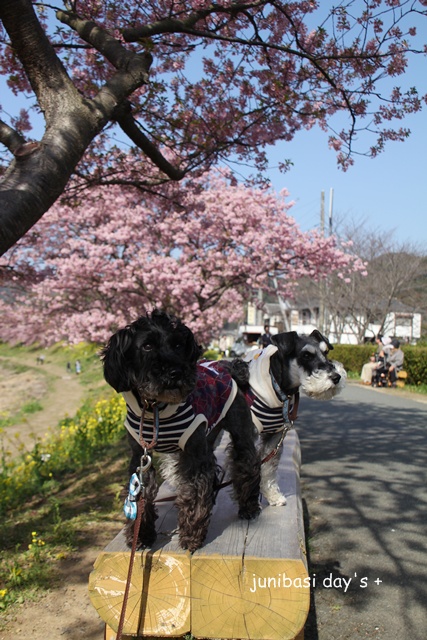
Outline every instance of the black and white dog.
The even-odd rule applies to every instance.
[[[254,519],[259,513],[260,460],[256,445],[257,436],[245,398],[228,371],[215,363],[197,363],[201,351],[190,329],[175,317],[157,310],[118,331],[112,336],[102,353],[105,380],[118,392],[122,392],[127,404],[126,426],[132,454],[129,470],[132,478],[138,468],[145,465],[144,447],[149,444],[167,460],[161,473],[174,481],[177,493],[175,503],[178,509],[179,542],[182,548],[194,551],[202,545],[207,532],[217,484],[217,469],[214,447],[219,434],[224,430],[230,434],[231,480],[240,518]],[[154,502],[158,491],[154,466],[149,466],[144,483],[145,503],[139,535],[139,546],[151,546],[156,538],[155,521],[157,517]],[[134,522],[129,521],[127,528],[127,542],[132,543]]]
[[[235,361],[233,368],[236,381],[245,394],[250,407],[254,423],[260,433],[260,456],[263,461],[281,442],[288,417],[288,403],[295,403],[300,390],[310,397],[323,400],[331,399],[343,389],[346,377],[345,369],[339,362],[328,360],[327,355],[333,347],[319,331],[315,330],[308,336],[299,335],[295,332],[287,332],[272,336],[271,343],[264,349],[249,353],[239,367]],[[282,446],[280,446],[277,454],[261,465],[261,492],[271,506],[286,505],[286,499],[279,488],[276,477]]]

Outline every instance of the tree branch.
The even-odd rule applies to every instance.
[[[0,120],[0,142],[8,149],[13,153],[21,146],[25,144],[26,141],[24,137],[11,127],[4,122]]]
[[[178,181],[184,177],[185,172],[176,168],[166,160],[159,150],[142,131],[138,126],[130,111],[130,104],[120,107],[119,113],[117,117],[117,121],[123,131],[146,155],[157,167],[171,179]]]
[[[253,2],[234,3],[232,7],[228,6],[222,6],[212,3],[208,8],[195,11],[188,17],[184,21],[171,17],[152,23],[152,24],[134,28],[128,28],[123,30],[123,36],[126,42],[137,42],[146,38],[150,38],[155,35],[159,35],[167,33],[193,33],[193,27],[197,22],[210,16],[222,13],[230,15],[232,18],[240,12],[250,9],[255,9],[265,5],[265,0],[257,0]],[[201,31],[198,35],[202,34],[206,37],[212,34]]]
[[[80,18],[78,15],[70,12],[58,11],[56,15],[58,19],[76,32],[80,38],[89,44],[98,51],[117,69],[125,69],[138,55],[122,46],[118,40],[112,36],[106,31],[97,26],[94,22]]]
[[[0,19],[9,35],[11,42],[11,46],[23,65],[29,81],[48,120],[50,116],[55,117],[58,112],[58,107],[66,102],[71,96],[79,95],[39,22],[33,8],[32,4],[24,0],[1,0],[0,5]]]

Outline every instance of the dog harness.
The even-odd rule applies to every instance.
[[[283,401],[279,398],[273,386],[272,378],[270,372],[270,360],[272,355],[278,351],[277,347],[273,345],[269,345],[261,350],[252,351],[244,357],[244,361],[248,363],[250,376],[249,381],[249,389],[245,394],[246,400],[251,410],[253,421],[259,432],[268,433],[275,433],[284,429],[286,420],[283,409],[284,405]]]
[[[155,450],[164,453],[172,453],[184,449],[187,441],[201,424],[205,422],[206,436],[224,418],[235,398],[237,391],[237,385],[228,372],[221,368],[221,364],[216,362],[197,363],[197,380],[195,389],[181,404],[159,404],[159,433]],[[131,390],[122,394],[127,404],[127,414],[124,426],[139,443],[139,432],[142,410],[136,397]],[[153,432],[154,414],[149,408],[145,410],[142,434],[144,439],[150,439]]]

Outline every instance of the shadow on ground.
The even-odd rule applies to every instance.
[[[297,427],[301,443],[302,461],[301,477],[310,575],[316,577],[316,587],[312,589],[311,607],[305,631],[305,640],[381,637],[424,638],[427,620],[424,605],[427,600],[427,521],[426,471],[427,467],[427,405],[416,403],[398,396],[350,385],[341,397],[326,403],[303,398]],[[324,581],[332,576],[339,588],[323,587]],[[350,583],[344,593],[344,585]]]

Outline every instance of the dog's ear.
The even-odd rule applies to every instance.
[[[294,353],[296,346],[298,338],[297,332],[292,331],[273,335],[271,338],[271,342],[273,345],[278,347],[282,355],[288,357]]]
[[[127,353],[132,344],[134,332],[130,326],[128,326],[112,335],[101,353],[101,358],[103,362],[104,372],[104,377],[108,384],[118,392],[127,391],[131,388],[130,377],[130,372],[127,360]]]
[[[312,337],[321,345],[322,341],[325,344],[326,348],[322,349],[322,346],[321,349],[324,353],[329,353],[327,352],[333,350],[333,346],[328,340],[325,336],[322,335],[320,331],[316,330],[315,330],[309,335]]]

